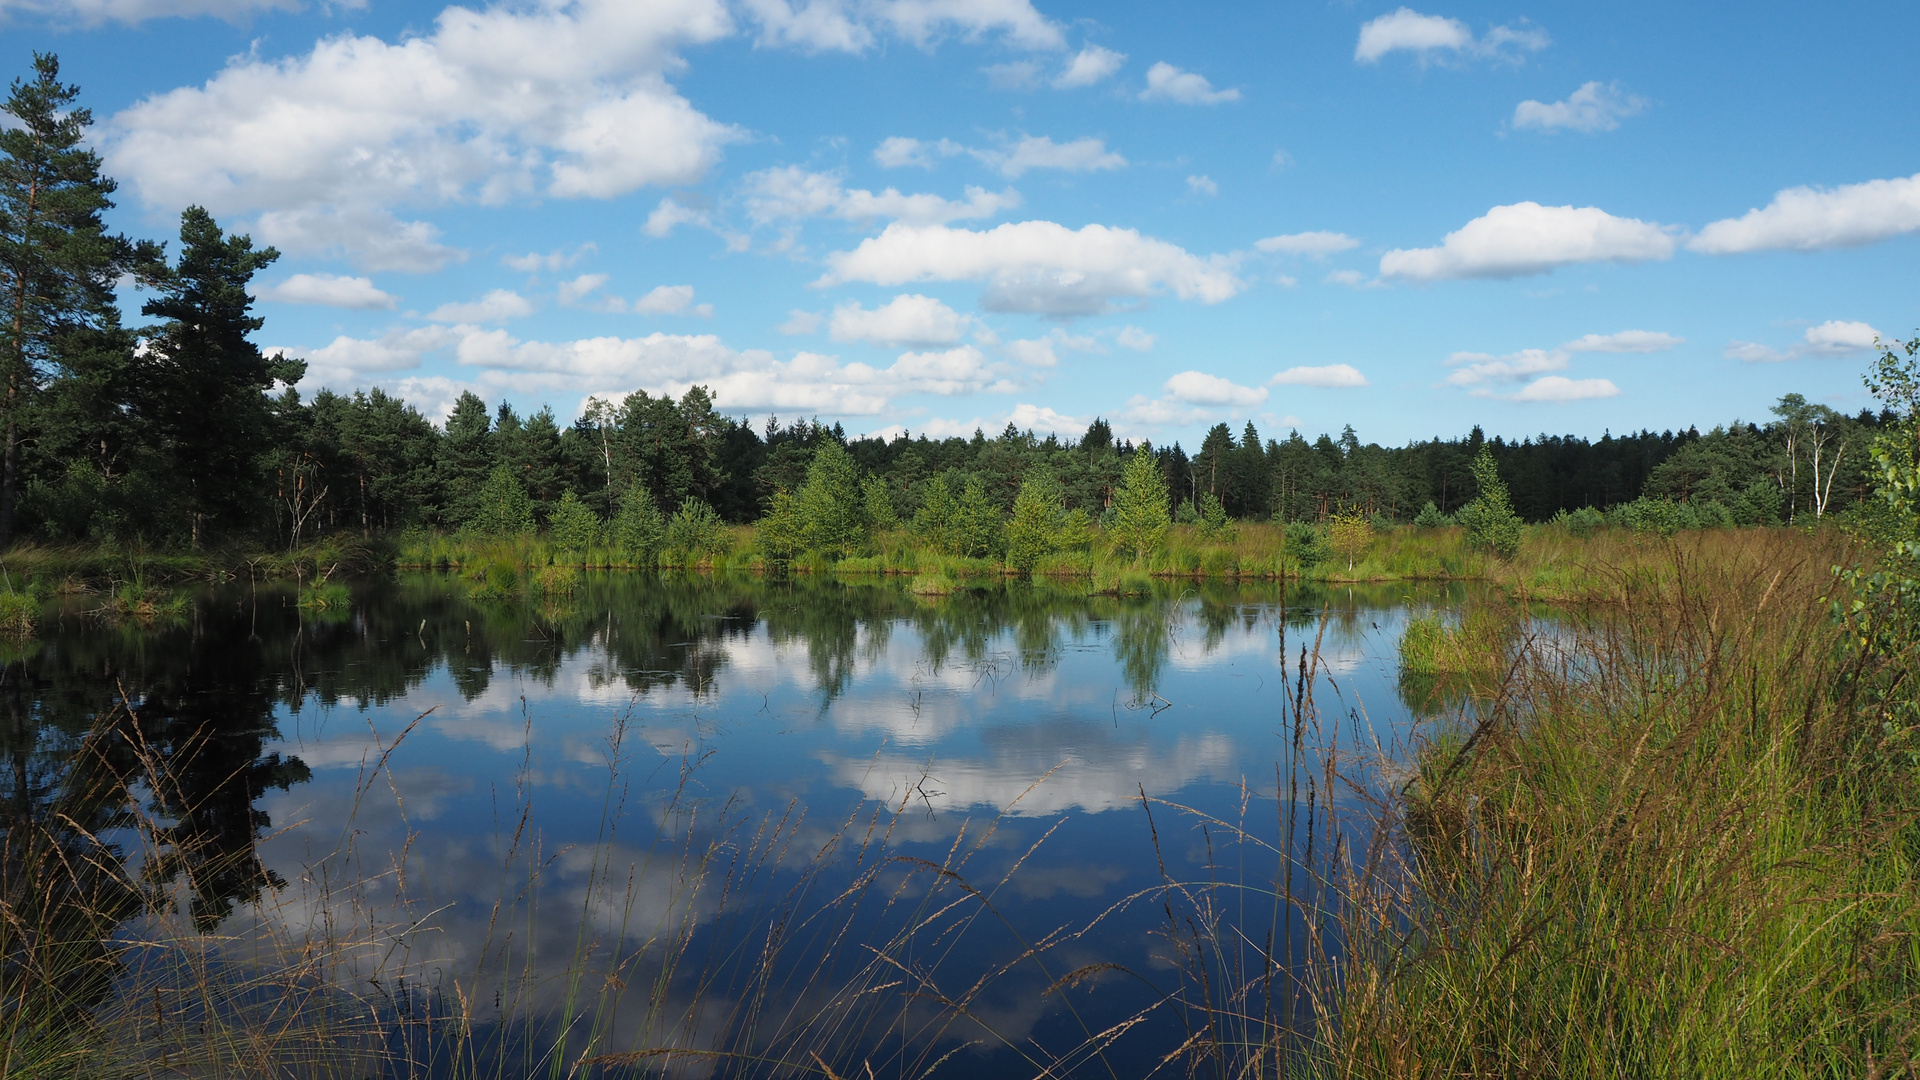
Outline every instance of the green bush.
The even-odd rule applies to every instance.
[[[724,523],[712,507],[700,499],[688,496],[666,525],[663,549],[680,554],[684,566],[723,558],[731,549],[731,537]]]
[[[1150,444],[1143,442],[1128,458],[1123,470],[1122,485],[1114,495],[1114,518],[1108,533],[1115,553],[1138,562],[1162,548],[1171,523],[1167,488]]]
[[[1484,443],[1470,468],[1479,488],[1479,495],[1460,510],[1456,517],[1465,530],[1465,539],[1469,546],[1489,550],[1503,559],[1511,559],[1517,554],[1523,535],[1523,522],[1513,510],[1506,486],[1500,477],[1489,447]]]
[[[936,475],[924,484],[921,493],[921,504],[913,519],[912,528],[936,553],[950,554],[954,552],[953,522],[958,506],[944,475]]]
[[[950,528],[955,553],[966,557],[985,558],[999,556],[1004,542],[1002,515],[988,498],[982,480],[977,476],[969,478],[956,505]]]
[[[863,504],[869,527],[877,531],[893,530],[900,526],[900,518],[891,493],[885,481],[878,476],[869,476],[862,482],[861,489]]]
[[[1303,572],[1320,564],[1330,557],[1331,550],[1321,530],[1312,523],[1296,521],[1287,524],[1284,531],[1283,548],[1288,561]]]
[[[1063,549],[1070,543],[1067,516],[1062,507],[1062,492],[1049,471],[1042,469],[1027,474],[1016,497],[1011,517],[1006,526],[1006,560],[1009,567],[1022,573],[1031,573],[1041,560]]]
[[[794,510],[797,514],[806,547],[837,559],[856,554],[867,548],[870,530],[863,492],[853,460],[838,442],[827,440],[815,452],[802,487],[794,497]]]
[[[597,516],[568,488],[549,515],[549,532],[554,545],[562,551],[584,554],[597,543],[602,526]]]
[[[1232,543],[1238,538],[1238,530],[1228,517],[1221,501],[1212,492],[1202,492],[1199,497],[1197,531],[1203,539],[1217,543]]]
[[[483,535],[502,536],[529,534],[535,531],[535,520],[532,502],[524,488],[508,467],[501,465],[493,470],[479,493],[478,510],[470,525],[472,530]]]
[[[771,565],[784,566],[805,549],[805,531],[793,495],[781,488],[769,499],[767,512],[755,525],[755,547]]]
[[[1630,502],[1614,507],[1609,516],[1615,523],[1635,532],[1656,534],[1668,538],[1680,531],[1698,527],[1698,517],[1690,506],[1669,499],[1642,496]]]
[[[1577,538],[1587,538],[1606,524],[1606,515],[1591,507],[1583,507],[1570,512],[1563,510],[1556,514],[1553,521],[1571,535]]]
[[[655,562],[665,538],[666,523],[647,488],[637,482],[622,497],[619,511],[613,523],[613,538],[615,543],[631,561],[640,566],[650,566]]]
[[[1416,528],[1427,529],[1443,527],[1453,524],[1453,519],[1439,510],[1433,501],[1428,500],[1417,515],[1413,518],[1412,523]]]

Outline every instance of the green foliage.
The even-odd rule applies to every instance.
[[[479,494],[477,510],[470,526],[479,535],[501,537],[534,533],[535,529],[533,505],[524,487],[508,468],[502,464],[492,471]]]
[[[1318,527],[1309,522],[1295,521],[1287,524],[1284,529],[1283,550],[1286,560],[1302,572],[1309,570],[1325,561],[1332,554],[1326,538]]]
[[[767,511],[755,525],[755,546],[769,563],[776,565],[786,565],[806,547],[805,530],[794,499],[790,493],[781,488],[770,498]]]
[[[1606,524],[1606,515],[1591,507],[1583,507],[1570,512],[1562,511],[1552,520],[1572,536],[1583,539],[1590,536]]]
[[[684,565],[691,565],[725,556],[731,549],[731,537],[725,524],[711,506],[699,499],[688,496],[667,523],[663,546],[665,550],[680,554]]]
[[[560,550],[573,553],[585,553],[598,542],[601,526],[599,519],[575,494],[571,489],[567,489],[549,515],[549,530],[553,541]]]
[[[40,610],[40,602],[35,596],[9,588],[0,594],[0,638],[23,639],[33,635]]]
[[[482,602],[508,602],[521,599],[521,567],[509,559],[497,558],[480,567],[475,575],[476,583],[468,592],[471,599]]]
[[[621,499],[619,511],[613,523],[613,538],[616,545],[637,565],[652,566],[665,541],[666,523],[647,488],[637,483],[629,488]]]
[[[1002,515],[998,508],[988,499],[983,481],[976,475],[968,479],[955,505],[949,531],[954,553],[963,557],[986,558],[1000,554],[1004,541]]]
[[[1453,519],[1439,510],[1433,500],[1428,500],[1417,515],[1412,519],[1412,523],[1415,527],[1423,529],[1430,529],[1448,526],[1453,524]]]
[[[159,258],[151,244],[138,247],[104,230],[103,214],[112,208],[113,182],[101,174],[99,154],[89,147],[90,110],[77,106],[78,88],[59,82],[59,61],[51,54],[34,54],[34,77],[15,81],[0,117],[0,208],[0,338],[0,448],[6,463],[0,471],[0,546],[12,541],[23,424],[47,377],[61,361],[61,345],[119,330],[114,288],[121,275]],[[218,414],[200,413],[202,423],[218,424]],[[129,352],[133,343],[122,335],[118,344]]]
[[[347,611],[351,606],[351,591],[345,583],[320,581],[305,586],[300,589],[297,603],[300,608],[325,611]]]
[[[1008,566],[1022,573],[1031,573],[1041,560],[1064,549],[1073,539],[1071,526],[1061,505],[1062,492],[1049,471],[1036,471],[1028,475],[1015,498],[1012,513],[1006,527],[1006,561]]]
[[[806,547],[835,559],[862,553],[868,544],[870,532],[864,497],[853,460],[837,441],[826,440],[818,447],[809,466],[805,483],[794,499]]]
[[[1357,510],[1349,509],[1332,516],[1327,531],[1327,541],[1334,553],[1347,559],[1349,573],[1353,568],[1355,561],[1369,550],[1373,542],[1374,532],[1371,520]]]
[[[1197,520],[1195,524],[1200,535],[1205,540],[1216,543],[1231,544],[1237,539],[1238,531],[1228,517],[1223,502],[1210,492],[1201,492],[1198,498]]]
[[[878,476],[869,476],[862,483],[861,487],[863,504],[868,523],[873,530],[882,531],[897,529],[902,524],[887,483]]]
[[[959,506],[943,475],[937,475],[926,482],[922,491],[921,505],[914,517],[912,528],[937,553],[951,554],[957,551],[953,534],[953,522]]]
[[[532,594],[552,600],[570,597],[578,590],[581,576],[578,568],[557,564],[552,564],[539,568],[529,575],[528,588]]]
[[[1669,538],[1680,531],[1699,527],[1699,518],[1690,505],[1663,498],[1643,497],[1615,507],[1607,515],[1616,524],[1638,533],[1651,533]]]
[[[1115,493],[1113,522],[1109,530],[1109,538],[1115,553],[1138,562],[1162,548],[1171,523],[1167,487],[1150,446],[1144,443],[1127,460],[1123,471],[1121,488]]]
[[[1471,466],[1471,471],[1479,490],[1478,496],[1459,511],[1457,519],[1465,529],[1465,539],[1469,546],[1490,551],[1504,559],[1511,559],[1518,553],[1523,533],[1523,523],[1512,508],[1506,485],[1501,479],[1490,449],[1483,443]]]

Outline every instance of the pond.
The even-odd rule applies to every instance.
[[[284,585],[210,588],[175,622],[106,623],[76,598],[5,666],[9,823],[65,815],[78,836],[99,836],[171,917],[112,908],[121,963],[77,999],[128,1034],[122,1053],[191,1055],[187,1028],[282,1026],[267,1056],[325,1071],[416,1075],[667,1072],[679,1075],[1143,1075],[1212,1018],[1239,1016],[1246,1039],[1310,1006],[1284,975],[1309,959],[1314,853],[1329,814],[1362,821],[1353,793],[1384,783],[1414,733],[1395,658],[1407,613],[1460,602],[1460,585],[1335,590],[1167,582],[1142,597],[1087,596],[1083,589],[998,581],[943,596],[916,596],[900,581],[588,575],[560,601],[475,602],[458,576],[407,574],[352,584],[351,604],[305,609]],[[1237,1004],[1204,1001],[1211,979]]]

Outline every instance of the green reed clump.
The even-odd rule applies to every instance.
[[[298,593],[297,605],[302,608],[325,611],[343,611],[350,608],[352,597],[350,588],[343,583],[322,581],[303,586]]]
[[[1391,801],[1382,834],[1399,838],[1345,868],[1344,955],[1325,995],[1319,1073],[1344,1077],[1557,1076],[1716,1077],[1909,1075],[1920,1055],[1920,776],[1892,747],[1862,682],[1912,683],[1915,652],[1848,650],[1820,595],[1831,583],[1820,561],[1780,562],[1760,539],[1745,547],[1721,544],[1710,562],[1669,546],[1670,575],[1619,583],[1619,606],[1589,610],[1523,645],[1510,678],[1460,727],[1419,755],[1404,801]],[[1445,640],[1429,627],[1414,652]]]

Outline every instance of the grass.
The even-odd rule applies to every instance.
[[[1829,566],[1809,551],[1788,560],[1765,533],[1695,551],[1674,547],[1665,566],[1636,562],[1617,569],[1616,605],[1574,612],[1548,633],[1536,628],[1510,638],[1512,672],[1418,754],[1403,797],[1382,797],[1376,843],[1341,867],[1343,956],[1326,1002],[1328,1042],[1313,1071],[1343,1077],[1477,1076],[1840,1077],[1911,1075],[1920,1051],[1920,780],[1864,685],[1912,685],[1914,651],[1870,654],[1846,647],[1849,631],[1828,616]]]
[[[1617,602],[1623,582],[1653,583],[1669,579],[1677,558],[1718,559],[1721,553],[1764,543],[1781,558],[1797,558],[1812,551],[1835,564],[1850,557],[1848,541],[1835,529],[1737,528],[1690,530],[1671,537],[1614,527],[1574,530],[1556,523],[1528,526],[1518,554],[1508,561],[1468,547],[1459,527],[1420,528],[1405,526],[1377,530],[1351,561],[1330,556],[1305,568],[1285,550],[1283,529],[1267,523],[1238,523],[1227,540],[1209,540],[1198,526],[1173,525],[1163,548],[1140,560],[1119,559],[1099,548],[1063,552],[1041,558],[1030,574],[1037,579],[1087,581],[1097,591],[1132,590],[1140,574],[1168,580],[1302,581],[1336,585],[1409,581],[1486,581],[1518,600],[1564,603]],[[396,565],[408,568],[470,570],[480,566],[513,565],[523,577],[547,566],[599,569],[679,568],[764,574],[907,576],[922,592],[976,578],[1018,575],[996,559],[947,555],[924,548],[915,535],[898,529],[878,535],[869,554],[833,560],[814,552],[773,567],[754,548],[751,527],[734,526],[726,554],[690,559],[668,552],[652,563],[611,547],[582,551],[559,550],[543,536],[485,537],[422,533],[407,534],[395,548]]]

